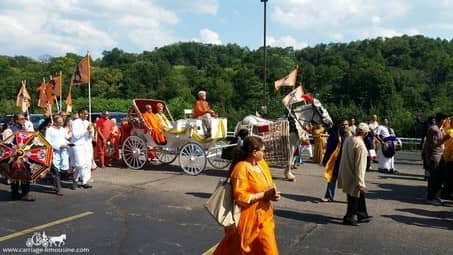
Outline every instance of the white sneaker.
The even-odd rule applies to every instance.
[[[288,172],[289,173],[285,173],[286,180],[287,179],[291,181],[294,181],[296,178],[292,173]]]

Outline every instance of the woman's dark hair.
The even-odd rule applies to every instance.
[[[249,155],[253,153],[253,151],[257,151],[261,149],[264,145],[264,141],[260,137],[256,136],[246,136],[244,140],[242,146],[238,146],[233,149],[233,157],[231,165],[230,164],[229,175],[227,176],[231,176],[231,174],[234,168],[237,163],[246,159]]]
[[[240,129],[238,132],[237,136],[241,138],[243,141],[249,134],[249,133],[248,129]]]
[[[449,117],[448,113],[444,112],[440,112],[436,114],[435,118],[436,122],[440,122],[445,119]]]

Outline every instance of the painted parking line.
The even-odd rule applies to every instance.
[[[216,243],[215,245],[203,253],[202,255],[209,255],[213,254],[219,243]]]
[[[94,214],[95,213],[91,211],[87,211],[76,215],[64,218],[44,224],[13,233],[5,236],[0,237],[0,242],[4,241],[24,235],[37,231],[53,226],[60,224],[78,219],[87,216]]]

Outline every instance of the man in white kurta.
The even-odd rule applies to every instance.
[[[63,194],[61,190],[60,173],[62,171],[67,171],[69,168],[68,139],[67,130],[63,126],[63,119],[61,116],[57,116],[54,120],[54,125],[46,129],[45,135],[46,139],[51,145],[53,149],[53,158],[52,162],[54,174],[54,180],[56,188],[56,195],[62,196]]]
[[[75,164],[76,168],[75,170],[73,184],[72,189],[75,189],[77,186],[79,178],[82,183],[81,187],[85,188],[89,188],[93,187],[87,183],[91,178],[91,168],[93,159],[93,155],[92,138],[94,134],[94,129],[91,123],[87,119],[89,113],[85,110],[79,110],[79,118],[72,121],[72,137],[71,141],[73,145],[74,159]]]
[[[378,152],[378,171],[382,173],[397,173],[394,168],[394,157],[387,157],[383,154],[382,150],[383,142],[391,136],[395,136],[393,129],[390,128],[389,125],[388,119],[384,118],[383,123],[383,124],[379,126],[377,130],[376,135],[379,141],[381,142],[379,151]]]
[[[362,222],[369,222],[370,217],[367,212],[365,201],[365,177],[368,151],[364,142],[364,139],[370,130],[368,125],[365,123],[360,123],[356,130],[356,135],[348,138],[344,141],[340,164],[339,168],[338,185],[347,195],[347,212],[343,219],[343,224],[348,225],[353,225],[355,226]],[[354,219],[357,214],[357,221]]]

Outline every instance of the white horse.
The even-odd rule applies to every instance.
[[[303,122],[302,125],[304,128],[308,123],[317,124],[322,124],[328,127],[332,126],[333,122],[327,110],[323,107],[321,103],[318,99],[314,99],[313,103],[312,104],[308,104],[297,106],[293,109],[297,119]]]
[[[308,104],[296,106],[293,110],[295,116],[301,127],[305,128],[307,124],[311,123],[314,124],[323,124],[328,127],[332,125],[333,122],[327,110],[323,107],[321,103],[318,99],[314,99],[313,104]],[[244,119],[238,122],[234,130],[236,134],[241,125],[251,125],[256,126],[262,124],[268,124],[274,122],[254,115],[247,115]],[[288,116],[284,116],[277,119],[276,121],[286,120]]]
[[[55,246],[57,246],[57,242],[58,243],[58,247],[61,247],[61,245],[65,245],[66,235],[67,234],[61,234],[63,235],[53,237],[49,237],[49,239],[50,247]]]

